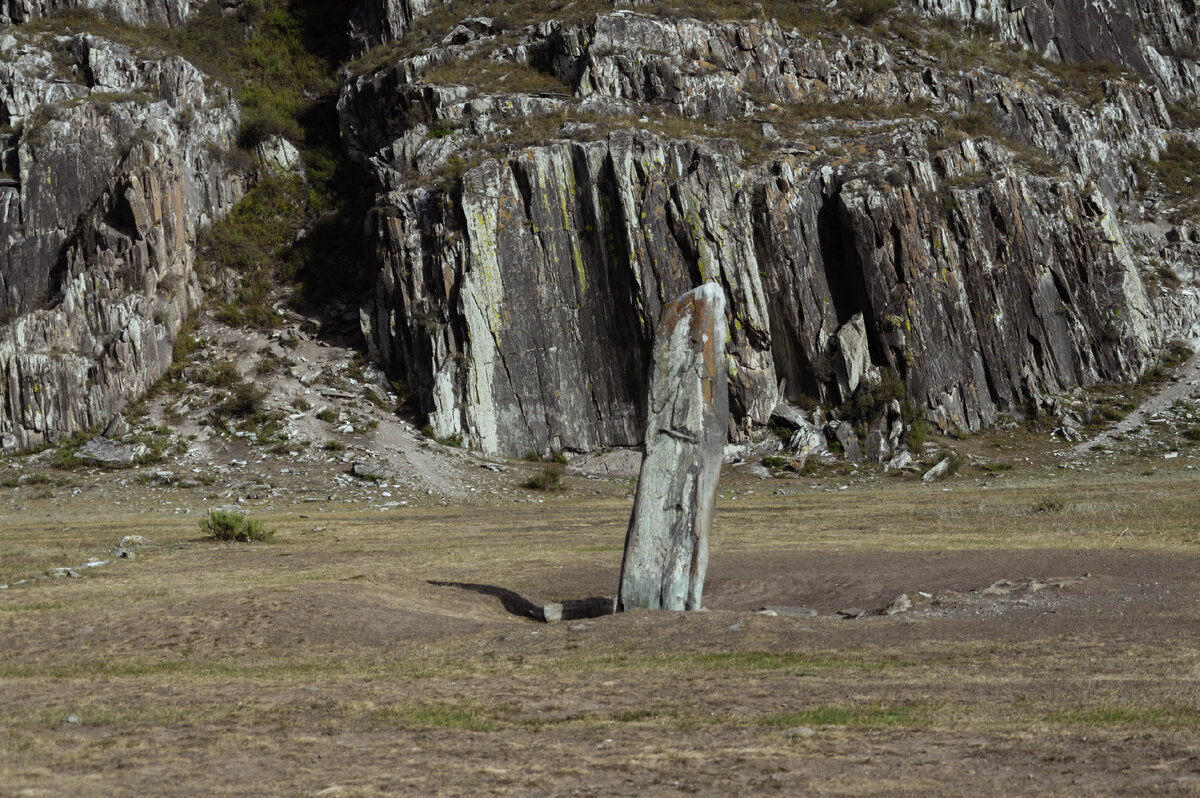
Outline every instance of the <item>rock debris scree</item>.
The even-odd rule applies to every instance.
[[[729,403],[724,351],[727,336],[724,293],[720,287],[710,282],[685,294],[663,308],[654,345],[644,454],[622,565],[617,611],[632,609],[700,610],[708,555],[708,542],[729,419]]]

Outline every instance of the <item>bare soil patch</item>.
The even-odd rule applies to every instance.
[[[5,547],[18,550],[39,539],[78,556],[110,546],[129,528],[154,541],[141,555],[70,578],[40,580],[0,592],[1,681],[5,697],[0,776],[10,794],[132,795],[144,793],[386,795],[890,794],[1187,792],[1200,788],[1197,708],[1200,550],[1166,515],[1195,512],[1198,476],[1186,469],[1141,480],[1017,473],[1003,489],[964,477],[947,490],[879,480],[844,492],[820,485],[782,496],[732,469],[716,525],[705,613],[641,613],[549,625],[525,617],[531,605],[614,592],[628,504],[616,482],[607,495],[492,508],[461,505],[375,511],[331,500],[259,511],[279,532],[270,545],[219,544],[201,539],[194,518],[165,513],[127,515],[118,507],[89,519],[79,497],[29,501],[27,513],[5,517]],[[914,609],[892,616],[877,614],[902,592],[914,599]],[[1007,512],[1009,534],[989,539],[984,520]],[[764,607],[816,609],[816,618],[760,613]],[[1079,511],[1038,509],[1048,495]],[[850,606],[867,612],[855,621],[834,614]]]

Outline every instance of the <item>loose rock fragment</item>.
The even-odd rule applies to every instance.
[[[947,456],[934,466],[927,471],[922,477],[922,482],[929,483],[938,480],[948,473],[952,459],[951,457]]]
[[[907,594],[901,594],[884,609],[884,614],[891,616],[906,612],[912,609],[913,605],[911,600]]]

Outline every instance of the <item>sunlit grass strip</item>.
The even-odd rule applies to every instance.
[[[705,673],[725,673],[787,671],[791,672],[842,670],[881,671],[897,668],[910,668],[923,664],[897,655],[865,656],[842,656],[803,652],[736,651],[732,652],[698,653],[690,652],[650,655],[620,654],[601,657],[594,662],[596,666],[624,670],[663,671],[682,670]]]
[[[377,709],[369,715],[372,725],[381,726],[410,726],[444,728],[463,731],[484,732],[497,731],[504,727],[502,722],[483,709],[476,707],[436,703]]]
[[[896,726],[911,728],[928,728],[932,723],[932,718],[939,705],[932,703],[910,704],[870,704],[843,706],[839,705],[826,705],[764,716],[758,720],[758,725],[777,727],[802,726],[834,726],[854,728],[882,728]]]
[[[1071,728],[1078,727],[1127,729],[1132,730],[1175,730],[1200,729],[1200,703],[1189,705],[1173,701],[1160,704],[1104,704],[1088,708],[1053,712],[1046,718],[1052,725]]]

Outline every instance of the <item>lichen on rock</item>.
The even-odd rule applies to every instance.
[[[101,424],[139,395],[169,366],[174,335],[201,298],[193,268],[196,228],[228,210],[242,193],[242,176],[224,165],[221,153],[235,141],[240,115],[227,90],[214,88],[196,68],[180,57],[141,57],[123,45],[94,36],[52,37],[24,34],[10,43],[0,73],[0,116],[11,132],[0,135],[0,147],[11,176],[0,188],[0,317],[6,322],[0,329],[0,444],[6,449],[34,446]]]

